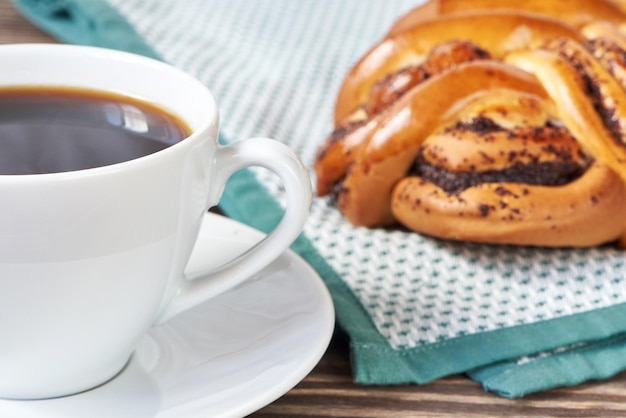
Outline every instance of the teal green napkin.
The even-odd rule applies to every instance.
[[[25,0],[14,3],[23,15],[36,25],[41,27],[60,40],[64,42],[120,49],[130,52],[157,58],[157,54],[135,31],[122,15],[104,1],[76,0],[69,1],[61,0]]]
[[[355,381],[364,384],[426,383],[450,374],[465,373],[499,395],[511,397],[594,379],[605,379],[626,368],[626,288],[626,256],[610,247],[585,250],[548,250],[451,243],[397,231],[369,230],[351,227],[326,199],[315,199],[310,220],[293,247],[319,272],[333,296],[339,328],[349,337]],[[288,144],[311,166],[317,146],[331,130],[332,108],[338,86],[350,66],[385,33],[392,21],[416,4],[411,0],[384,2],[373,0],[301,0],[297,1],[207,0],[13,0],[25,17],[64,42],[120,49],[162,59],[195,75],[215,93],[222,113],[222,142],[253,136],[269,136]],[[270,230],[282,215],[281,186],[274,177],[262,171],[242,171],[231,179],[219,204],[228,215],[264,231]]]

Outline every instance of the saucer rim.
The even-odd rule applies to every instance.
[[[143,366],[142,354],[138,347],[133,353],[126,367],[139,367],[141,371],[151,378],[151,384],[155,385],[161,400],[152,418],[200,418],[209,415],[213,417],[241,417],[249,415],[265,407],[284,395],[303,380],[319,362],[329,345],[335,329],[335,312],[332,297],[323,280],[310,264],[290,248],[277,258],[286,257],[292,266],[294,262],[298,277],[293,279],[305,281],[315,300],[314,308],[307,313],[307,320],[314,319],[315,333],[315,341],[294,345],[299,350],[298,355],[287,360],[297,363],[297,367],[289,367],[287,371],[282,369],[269,379],[269,384],[262,387],[256,382],[251,393],[242,393],[242,383],[228,387],[229,395],[217,402],[199,386],[201,396],[179,404],[167,406],[163,401],[167,395],[167,389],[158,386],[157,377],[151,373],[152,367]],[[53,411],[66,412],[71,411],[70,416],[57,414],[52,416],[81,417],[93,402],[85,403],[83,395],[92,396],[101,403],[112,395],[105,390],[124,374],[124,370],[109,381],[96,388],[74,395],[52,399],[22,401],[18,400],[0,400],[0,412],[4,411],[21,418],[48,418]],[[212,222],[211,229],[214,233],[210,240],[230,240],[241,246],[250,245],[263,238],[265,234],[249,226],[225,216],[207,212],[202,219],[202,226],[198,235],[206,234],[208,222]],[[262,272],[253,277],[262,280],[286,270],[278,266],[276,271]],[[158,355],[155,364],[167,366],[168,360]],[[224,293],[237,292],[238,286]],[[165,326],[171,321],[167,321],[153,329]],[[226,230],[231,236],[220,235]],[[253,356],[256,351],[250,351],[249,356]],[[278,259],[268,265],[278,263]],[[261,383],[266,383],[264,375]],[[283,293],[285,299],[288,293]],[[208,301],[200,304],[212,303]],[[149,332],[144,338],[148,338]]]
[[[285,377],[261,393],[255,394],[249,402],[243,402],[235,409],[220,411],[210,411],[214,417],[221,416],[246,416],[259,410],[280,398],[304,379],[319,362],[329,345],[335,329],[335,314],[334,305],[331,294],[323,280],[311,265],[292,249],[287,249],[278,257],[288,257],[290,261],[298,263],[298,270],[304,274],[299,274],[298,280],[306,280],[310,285],[314,283],[317,293],[316,297],[320,302],[316,308],[314,317],[318,319],[320,328],[319,334],[320,338],[313,344],[308,344],[300,359],[298,370],[293,370]],[[266,234],[244,223],[220,214],[206,212],[203,218],[199,236],[206,230],[207,224],[213,222],[212,228],[228,228],[230,233],[237,236],[236,240],[243,245],[252,244],[264,238]],[[154,418],[168,418],[172,416],[183,418],[199,418],[205,416],[212,404],[208,403],[202,407],[194,408],[196,412],[183,415],[176,414],[176,409],[160,410]],[[194,403],[202,404],[204,400],[198,399]],[[223,293],[236,291],[236,287]],[[262,272],[259,279],[264,280]],[[276,259],[268,265],[276,263]]]

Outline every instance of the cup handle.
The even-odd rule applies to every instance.
[[[239,141],[218,148],[215,159],[215,166],[212,191],[207,201],[207,209],[218,203],[228,179],[233,173],[245,167],[256,166],[267,168],[277,174],[284,185],[286,196],[286,208],[282,218],[276,227],[262,240],[250,249],[217,269],[209,272],[202,272],[180,280],[180,285],[171,301],[160,312],[157,323],[161,323],[186,310],[241,283],[268,265],[284,252],[299,235],[309,214],[312,198],[312,188],[308,172],[296,154],[285,145],[272,139],[260,138],[252,138],[247,140]]]

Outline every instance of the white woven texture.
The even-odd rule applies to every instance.
[[[410,0],[184,0],[110,0],[165,60],[197,77],[214,92],[221,111],[221,131],[229,141],[254,136],[268,136],[292,146],[310,168],[317,148],[331,130],[331,115],[337,90],[345,74],[357,59],[382,36],[397,17],[418,3]],[[312,244],[343,279],[370,315],[379,331],[395,349],[411,348],[465,335],[540,321],[626,302],[626,289],[621,278],[626,277],[626,259],[621,252],[609,248],[582,250],[549,250],[451,243],[400,231],[370,230],[352,227],[325,199],[316,199],[305,232]],[[281,185],[273,175],[259,169],[256,174],[260,183],[281,203]]]

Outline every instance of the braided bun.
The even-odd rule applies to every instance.
[[[334,195],[338,209],[353,225],[371,227],[390,226],[398,222],[411,230],[443,238],[507,244],[557,246],[593,246],[623,238],[626,227],[626,39],[619,30],[626,17],[621,8],[607,1],[566,3],[535,1],[523,2],[484,0],[432,0],[398,20],[387,36],[362,57],[348,74],[339,91],[335,111],[335,130],[320,147],[314,165],[319,196]]]
[[[338,94],[335,109],[335,123],[339,123],[348,115],[364,104],[373,85],[385,77],[412,66],[421,64],[430,51],[436,46],[448,41],[465,40],[488,52],[495,59],[500,59],[508,52],[535,48],[549,39],[564,37],[582,41],[582,36],[578,30],[562,22],[540,15],[499,10],[495,11],[445,15],[439,19],[421,22],[407,30],[383,39],[361,58],[346,76]]]
[[[563,127],[552,125],[548,102],[526,94],[494,89],[477,98],[454,123],[441,127],[424,142],[413,165],[405,176],[395,184],[391,198],[391,208],[394,218],[410,229],[450,239],[551,246],[591,246],[618,239],[621,232],[615,225],[615,216],[626,217],[626,191],[619,177],[607,166],[593,161],[584,151],[580,143]]]

